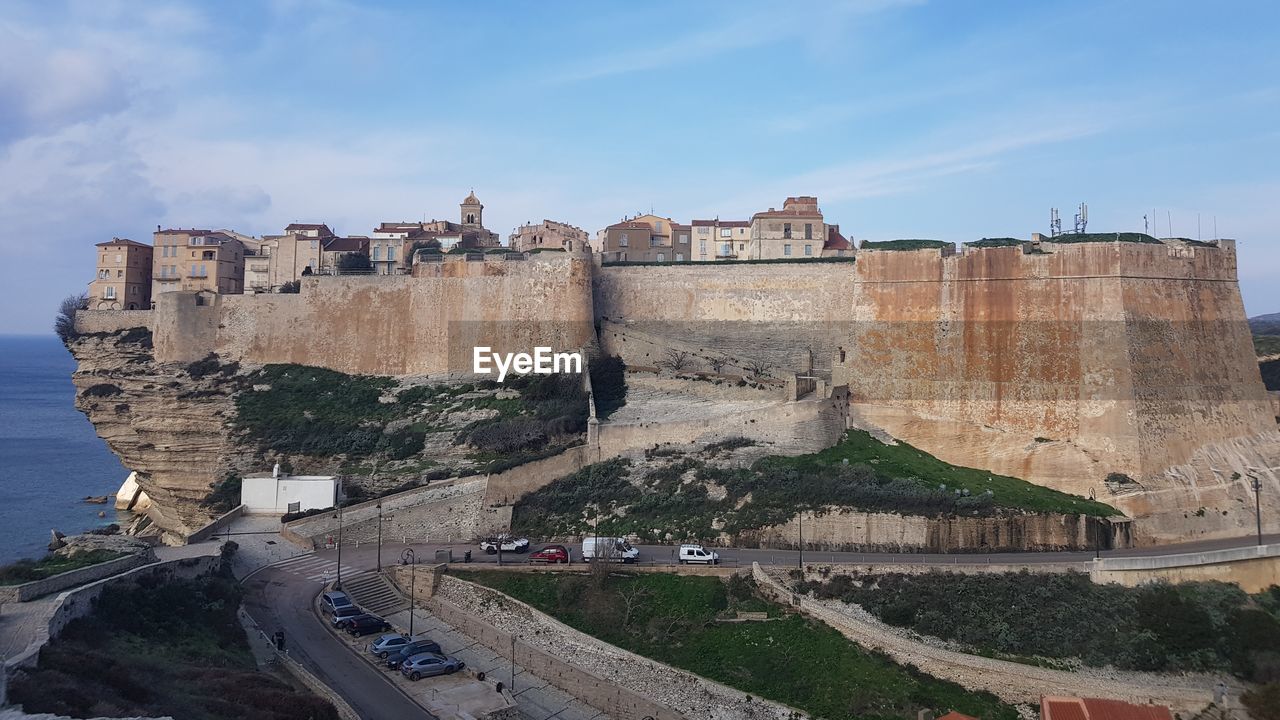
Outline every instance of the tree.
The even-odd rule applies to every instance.
[[[650,591],[646,588],[633,581],[619,593],[623,606],[622,626],[630,626],[635,613],[651,595]]]
[[[768,375],[770,368],[768,364],[760,360],[752,360],[747,365],[747,369],[755,379],[759,379]]]
[[[353,252],[342,254],[339,258],[337,264],[338,272],[370,272],[373,268],[369,257],[366,253]]]
[[[61,301],[54,325],[55,332],[65,345],[79,336],[75,328],[75,316],[77,312],[88,308],[88,295],[83,293],[68,296]]]
[[[708,361],[708,363],[713,372],[720,375],[728,362],[727,358],[720,356],[713,356]]]
[[[691,353],[682,350],[668,349],[666,352],[663,360],[659,362],[660,366],[668,368],[674,372],[678,372],[683,369],[692,365],[693,358]]]
[[[439,241],[433,237],[429,239],[415,241],[412,245],[409,252],[409,261],[412,265],[417,259],[418,250],[425,250],[438,253],[441,252],[441,245]]]
[[[294,280],[283,283],[279,288],[277,292],[287,294],[298,294],[300,291],[300,280]]]

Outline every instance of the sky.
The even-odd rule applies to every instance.
[[[1079,202],[1089,203],[1089,231],[1143,231],[1146,214],[1152,235],[1238,239],[1240,284],[1249,315],[1280,311],[1280,52],[1277,48],[1280,2],[839,0],[828,2],[343,2],[336,0],[192,2],[9,0],[0,5],[0,247],[9,261],[0,266],[0,334],[48,333],[60,298],[84,290],[94,273],[94,243],[121,236],[148,242],[156,226],[228,228],[252,234],[279,233],[289,222],[325,222],[342,234],[367,234],[381,221],[458,218],[458,204],[472,188],[485,204],[485,224],[505,237],[517,225],[550,217],[594,231],[629,214],[745,219],[794,195],[816,195],[828,220],[856,239],[930,238],[954,241],[1047,232],[1050,208],[1058,207],[1068,230]]]

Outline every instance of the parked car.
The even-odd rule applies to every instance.
[[[390,655],[398,652],[411,642],[408,636],[400,634],[386,634],[381,636],[368,646],[369,652],[377,657],[385,659]]]
[[[401,663],[400,671],[406,677],[415,681],[423,677],[427,677],[453,673],[462,669],[465,665],[460,659],[435,653],[423,653],[410,657]]]
[[[351,607],[355,605],[344,592],[336,591],[329,591],[322,594],[320,600],[320,604],[323,611],[328,614],[333,614],[337,609],[345,607]]]
[[[589,536],[584,539],[582,545],[582,557],[585,562],[590,562],[597,559],[608,562],[633,563],[638,556],[639,551],[628,543],[624,538],[600,537]]]
[[[401,663],[408,658],[425,653],[431,653],[442,654],[442,650],[439,644],[433,641],[426,639],[422,639],[411,642],[387,657],[386,662],[387,666],[394,670],[399,669]]]
[[[333,626],[341,628],[347,620],[365,614],[363,610],[357,606],[353,605],[349,605],[335,609],[331,614],[331,619]]]
[[[678,559],[680,564],[692,564],[697,563],[713,565],[718,564],[720,559],[718,553],[704,549],[701,545],[691,544],[682,544],[679,549]]]
[[[503,552],[509,552],[520,553],[527,552],[529,548],[529,540],[525,538],[499,537],[497,538],[488,538],[480,543],[480,549],[491,555],[498,553],[499,546]]]
[[[570,550],[562,545],[548,545],[532,553],[528,557],[528,562],[533,563],[561,563],[566,564],[571,562]]]
[[[391,625],[384,619],[378,616],[370,614],[365,614],[347,620],[343,628],[350,634],[354,636],[361,636],[373,633],[386,631],[391,629]]]

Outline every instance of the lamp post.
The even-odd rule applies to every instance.
[[[341,505],[339,505],[334,516],[338,521],[338,544],[336,580],[334,586],[334,590],[341,590],[341,570],[342,568],[341,555],[343,536],[342,511]]]
[[[1261,546],[1263,544],[1262,535],[1260,496],[1261,482],[1260,478],[1256,474],[1252,478],[1252,488],[1255,493],[1255,507],[1257,534],[1257,545]]]
[[[377,540],[376,563],[377,572],[381,572],[381,557],[382,535],[382,521],[383,517],[382,510],[382,502],[379,500],[376,506],[378,511]]]
[[[799,568],[802,574],[801,578],[803,581],[803,572],[804,568],[803,559],[803,510],[797,515],[799,523]]]
[[[410,603],[409,635],[411,639],[413,635],[415,608],[415,600],[414,589],[416,577],[416,556],[413,548],[406,548],[402,554],[402,564],[407,564],[411,566],[411,580]]]

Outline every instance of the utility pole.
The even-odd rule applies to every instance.
[[[409,635],[411,639],[413,635],[415,608],[415,596],[414,592],[416,577],[416,556],[413,548],[406,548],[402,555],[402,564],[409,564],[411,567],[411,581],[410,604]]]
[[[515,692],[515,683],[514,683],[516,659],[515,653],[516,641],[516,637],[513,633],[511,636],[511,669],[509,690],[514,694]]]
[[[382,525],[382,521],[383,517],[382,512],[382,505],[380,499],[376,505],[378,512],[378,521],[376,563],[377,571],[381,572]]]

